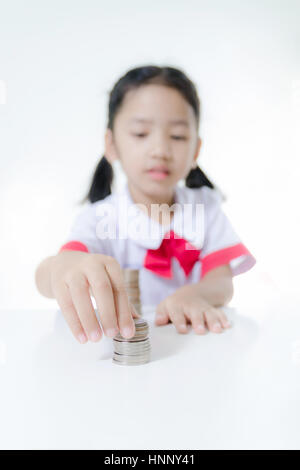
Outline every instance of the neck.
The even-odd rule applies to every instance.
[[[128,183],[128,190],[132,199],[133,203],[137,204],[141,204],[144,206],[140,208],[147,213],[147,215],[161,224],[165,225],[172,220],[173,214],[173,210],[171,210],[171,206],[175,203],[175,195],[174,188],[171,188],[169,192],[161,195],[149,195],[141,192],[139,189]],[[152,205],[158,205],[159,207],[159,210],[153,208]]]

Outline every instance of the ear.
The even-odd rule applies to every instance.
[[[118,159],[118,153],[114,143],[113,136],[111,129],[107,128],[105,132],[105,149],[104,154],[108,161],[112,164],[113,162],[114,161]]]
[[[193,168],[196,168],[197,166],[197,159],[199,155],[201,146],[202,145],[202,141],[200,137],[198,137],[196,149],[193,160]]]

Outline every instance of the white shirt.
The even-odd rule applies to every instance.
[[[86,251],[90,253],[99,253],[114,257],[119,263],[122,268],[140,269],[139,276],[140,298],[142,304],[155,305],[183,285],[198,282],[205,273],[220,265],[229,264],[234,276],[249,270],[257,261],[242,242],[221,207],[222,198],[219,192],[206,186],[196,189],[175,186],[175,211],[171,223],[166,225],[160,224],[150,217],[132,201],[127,182],[122,189],[108,196],[103,200],[92,203],[88,202],[75,219],[65,243],[59,250],[69,249]],[[148,250],[160,250],[164,238],[169,236],[171,230],[176,234],[177,238],[184,239],[187,243],[181,254],[182,263],[190,256],[189,249],[195,253],[191,254],[197,258],[187,275],[177,257],[172,256],[165,260],[171,264],[170,277],[165,277],[161,272],[153,271],[146,264],[146,257],[156,252],[148,252]]]

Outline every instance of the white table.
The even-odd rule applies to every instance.
[[[184,449],[299,449],[300,387],[300,299],[274,292],[263,301],[250,303],[238,310],[232,307],[225,310],[233,324],[232,328],[221,334],[208,333],[204,336],[196,335],[192,330],[186,335],[179,335],[172,324],[161,327],[154,326],[154,308],[144,307],[144,316],[149,321],[152,350],[152,362],[139,366],[122,366],[112,363],[113,340],[105,337],[98,343],[79,344],[72,336],[58,310],[48,311],[2,311],[0,315],[0,374],[1,379],[0,426],[0,447],[7,449]]]

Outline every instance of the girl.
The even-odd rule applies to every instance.
[[[163,325],[172,321],[179,333],[186,333],[188,323],[199,334],[205,334],[206,328],[217,333],[230,326],[225,314],[219,307],[229,302],[233,295],[232,277],[248,270],[257,262],[241,241],[221,208],[221,194],[196,164],[202,142],[198,134],[200,114],[200,102],[194,85],[182,71],[170,67],[144,66],[130,70],[118,80],[110,93],[107,128],[105,135],[105,154],[97,165],[86,200],[87,204],[75,220],[68,238],[57,254],[42,261],[36,271],[36,284],[40,293],[46,297],[55,298],[74,336],[83,344],[88,340],[97,341],[102,337],[102,331],[111,338],[119,332],[128,339],[135,334],[133,317],[138,317],[126,294],[122,272],[122,268],[130,267],[140,269],[141,303],[156,304],[156,325]],[[112,163],[117,159],[128,178],[122,191],[112,193],[113,173]],[[102,329],[95,314],[90,295],[95,299]],[[195,222],[199,224],[192,234],[192,227]],[[184,179],[185,185],[176,184]],[[181,211],[187,207],[193,211]]]

